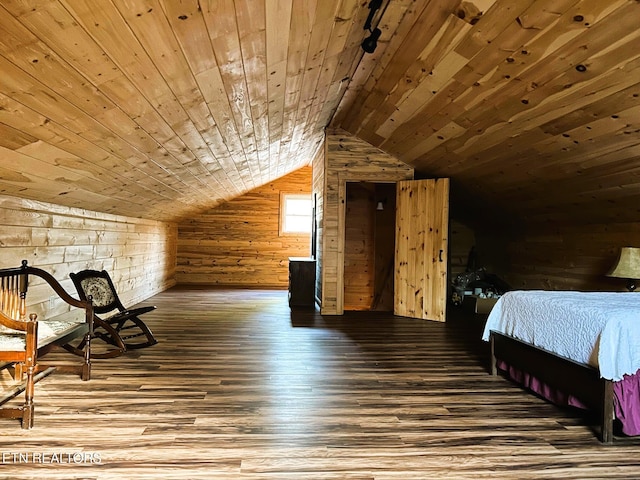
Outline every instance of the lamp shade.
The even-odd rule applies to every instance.
[[[611,277],[630,279],[640,279],[640,248],[634,247],[622,247],[620,251],[619,257],[615,265],[607,275]]]
[[[380,29],[376,28],[371,32],[369,37],[365,38],[361,45],[363,49],[366,53],[373,53],[377,46],[377,42],[382,33]]]

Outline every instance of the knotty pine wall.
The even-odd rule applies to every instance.
[[[625,280],[609,278],[606,274],[616,260],[620,246],[640,246],[640,223],[599,223],[597,224],[561,225],[529,224],[513,231],[503,230],[499,232],[483,231],[476,229],[478,256],[491,270],[499,274],[515,289],[572,290],[595,291],[625,291]]]
[[[53,275],[69,293],[77,298],[76,290],[69,277],[69,273],[88,268],[109,271],[124,305],[132,305],[175,285],[175,277],[177,226],[173,224],[96,212],[7,196],[0,196],[0,268],[18,267],[24,258],[32,266],[44,269]],[[40,280],[34,278],[30,286],[27,299],[28,311],[38,313],[40,318],[67,317],[76,317],[79,312],[74,309],[71,313],[67,304],[61,301],[49,287]]]
[[[280,193],[311,193],[312,167],[304,167],[271,183],[255,189],[178,225],[177,280],[179,284],[197,284],[254,287],[288,288],[288,258],[294,256],[310,256],[310,234],[279,236]]]
[[[374,296],[372,310],[393,312],[394,303],[394,267],[396,226],[395,222],[396,212],[396,183],[375,183],[375,202],[384,201],[384,210],[375,212],[375,230],[374,234],[375,240],[375,277]]]
[[[312,163],[312,191],[314,196],[316,208],[315,220],[316,222],[316,249],[315,253],[316,263],[316,303],[321,306],[322,298],[322,272],[324,236],[324,206],[326,186],[326,169],[325,162],[326,148],[321,148]]]
[[[344,259],[344,310],[372,310],[375,292],[375,224],[376,202],[374,184],[368,183],[348,183],[346,190],[346,210]]]

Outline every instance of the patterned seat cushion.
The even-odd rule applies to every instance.
[[[72,321],[48,320],[38,322],[38,347],[44,346],[62,337],[84,323],[85,322]],[[25,350],[26,342],[26,336],[23,332],[19,332],[12,330],[0,325],[0,351],[21,351]]]

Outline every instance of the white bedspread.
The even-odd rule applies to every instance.
[[[511,291],[502,296],[491,311],[484,330],[483,339],[488,341],[491,330],[507,334],[570,359],[599,368],[601,376],[606,379],[621,380],[624,374],[635,374],[640,367],[640,293],[628,292],[522,291]]]

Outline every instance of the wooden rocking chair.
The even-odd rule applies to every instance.
[[[82,300],[92,299],[94,314],[94,337],[103,340],[107,345],[106,349],[100,350],[93,348],[92,353],[92,358],[108,358],[117,356],[130,349],[136,349],[155,345],[157,341],[150,330],[139,316],[155,309],[155,306],[150,306],[128,309],[123,305],[119,298],[114,285],[107,271],[87,270],[69,274]],[[134,339],[144,337],[141,341],[131,341]],[[104,318],[97,315],[111,314]]]

